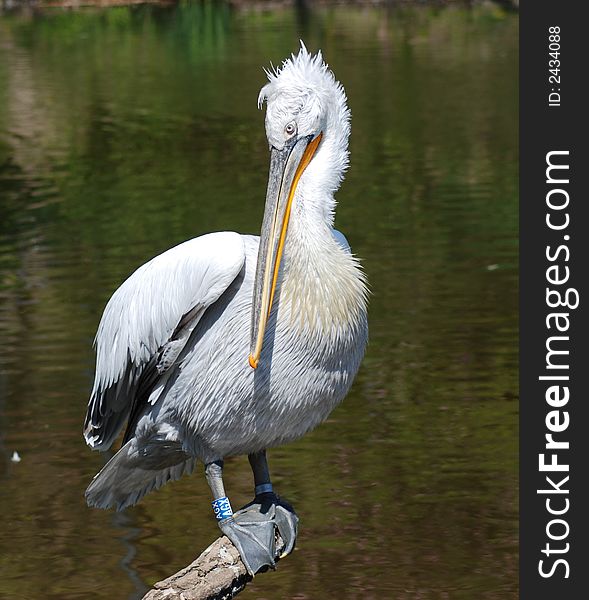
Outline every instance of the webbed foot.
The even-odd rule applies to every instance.
[[[242,508],[232,516],[219,522],[219,526],[223,532],[237,548],[248,571],[252,576],[265,567],[274,568],[276,553],[276,533],[280,536],[284,543],[284,547],[279,558],[286,556],[294,549],[298,526],[298,518],[292,507],[273,493],[264,493],[257,496],[254,501]]]

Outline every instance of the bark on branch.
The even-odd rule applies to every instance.
[[[252,580],[236,548],[226,536],[222,536],[214,542],[192,563],[166,579],[159,582],[144,596],[142,600],[229,600],[235,597]],[[285,544],[279,536],[276,541],[276,561],[281,554]]]

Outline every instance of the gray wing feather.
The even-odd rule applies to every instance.
[[[126,442],[120,450],[113,456],[107,464],[93,479],[85,494],[88,505],[100,508],[106,508],[115,507],[120,510],[137,503],[142,497],[153,489],[157,489],[169,481],[178,479],[184,474],[192,473],[196,460],[183,452],[181,444],[175,443],[165,444],[159,441],[152,440],[158,446],[153,450],[147,445],[140,454],[132,441]]]
[[[94,449],[104,450],[111,445],[128,417],[137,394],[151,384],[174,363],[205,310],[218,299],[239,273],[245,260],[243,241],[240,235],[232,232],[223,232],[205,235],[183,243],[156,257],[139,268],[117,289],[106,306],[96,334],[95,345],[97,357],[95,379],[88,406],[84,431],[87,444]]]

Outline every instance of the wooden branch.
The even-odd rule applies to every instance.
[[[141,600],[229,600],[235,597],[252,580],[236,548],[226,536],[221,536],[212,544],[192,563],[166,579],[159,582]],[[277,561],[284,547],[284,541],[278,536],[276,542],[276,555],[275,560]]]

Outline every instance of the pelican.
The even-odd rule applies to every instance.
[[[115,292],[105,307],[96,336],[96,372],[84,426],[84,439],[93,450],[108,450],[126,422],[122,447],[93,479],[85,493],[89,506],[122,509],[138,502],[146,493],[193,470],[197,460],[203,463],[213,499],[212,505],[221,530],[233,541],[251,575],[266,566],[274,567],[275,535],[277,531],[285,542],[284,555],[293,550],[299,520],[293,508],[273,492],[265,450],[298,439],[326,419],[348,392],[363,357],[368,336],[366,279],[344,236],[333,228],[336,192],[348,164],[349,111],[345,91],[318,53],[312,56],[302,43],[299,52],[284,61],[280,68],[266,72],[269,81],[260,91],[257,105],[267,104],[265,126],[270,152],[270,167],[261,237],[227,232],[212,233],[181,243],[138,268]],[[223,458],[248,454],[254,481],[254,500],[234,514],[223,485]],[[313,475],[320,473],[320,459]]]

